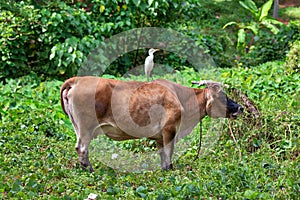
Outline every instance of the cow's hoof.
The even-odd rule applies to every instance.
[[[88,171],[91,173],[95,171],[94,170],[91,165],[87,165],[81,164],[83,170]]]
[[[87,169],[85,170],[87,170],[91,173],[95,172],[93,171],[95,170],[91,167],[93,166],[89,166],[85,168]]]
[[[91,173],[95,172],[94,171],[94,169],[93,168],[89,166],[90,167],[83,167],[81,168],[85,171],[89,171]]]
[[[173,165],[171,164],[170,164],[166,166],[162,168],[162,169],[166,171],[169,170],[173,169]]]

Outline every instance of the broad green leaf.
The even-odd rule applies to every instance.
[[[51,55],[50,53],[49,59],[51,60],[55,57],[56,47],[55,45],[51,50]]]
[[[148,0],[148,6],[151,6],[153,2],[153,0]]]
[[[251,190],[246,190],[244,193],[244,197],[248,199],[256,199],[259,194],[258,192]]]
[[[12,192],[15,193],[19,192],[22,188],[21,184],[22,186],[22,184],[20,180],[18,178],[14,183],[11,189]]]
[[[238,34],[238,46],[244,46],[245,42],[245,30],[243,29],[239,29]]]
[[[244,26],[244,29],[248,29],[252,31],[254,34],[254,35],[258,35],[258,29],[257,24],[250,24],[252,25]]]
[[[246,0],[244,1],[239,1],[240,5],[246,9],[247,10],[251,12],[255,18],[257,17],[258,9],[255,3],[256,2],[254,2],[251,0]]]
[[[61,65],[62,61],[63,60],[59,59],[58,66],[59,68]]]
[[[83,57],[85,55],[80,51],[76,51],[76,56],[79,58]]]
[[[223,26],[223,30],[224,29],[229,26],[233,25],[237,25],[237,22],[232,21],[230,22],[229,22]]]
[[[267,20],[265,20],[260,23],[263,25],[271,31],[272,33],[277,34],[279,31],[279,29],[269,21]]]
[[[68,53],[71,53],[73,50],[74,49],[70,46],[68,50]]]
[[[73,62],[74,62],[76,58],[76,53],[75,51],[72,55],[71,53],[72,61]]]
[[[285,24],[275,19],[270,18],[266,18],[262,21],[268,21],[270,23],[278,25],[283,25]]]
[[[262,6],[259,11],[259,21],[263,21],[261,20],[266,17],[268,14],[269,10],[270,10],[273,3],[273,0],[270,0],[268,1],[262,5]]]
[[[139,6],[141,2],[141,0],[133,0],[133,4],[134,3],[136,7],[140,7]]]

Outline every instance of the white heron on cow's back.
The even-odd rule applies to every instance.
[[[145,70],[145,74],[147,78],[147,82],[148,81],[151,74],[151,72],[153,68],[154,64],[153,59],[154,59],[154,55],[153,54],[157,51],[159,51],[159,49],[154,49],[152,48],[148,50],[149,55],[145,60],[145,64],[144,66]]]

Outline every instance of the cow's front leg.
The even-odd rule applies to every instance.
[[[164,163],[162,168],[164,169],[162,170],[168,170],[173,169],[172,159],[172,155],[174,150],[174,143],[173,141],[171,142],[167,145],[164,146],[165,158]]]
[[[75,148],[77,152],[79,159],[81,165],[84,170],[90,169],[88,170],[91,172],[93,172],[94,171],[90,163],[89,158],[88,152],[88,148],[90,141],[90,139],[86,137],[81,138],[79,137],[78,136],[77,141]]]
[[[162,169],[164,170],[168,170],[173,169],[172,161],[172,157],[174,150],[174,145],[175,129],[171,127],[169,128],[165,128],[163,131],[163,150],[164,156],[162,162]]]

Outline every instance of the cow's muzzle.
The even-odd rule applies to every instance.
[[[238,106],[237,111],[233,113],[230,113],[230,118],[233,119],[237,119],[238,115],[242,114],[244,109],[242,106]]]
[[[243,108],[243,107],[232,100],[228,98],[227,99],[227,117],[231,118],[232,119],[237,119],[238,115],[242,114],[244,109]]]

